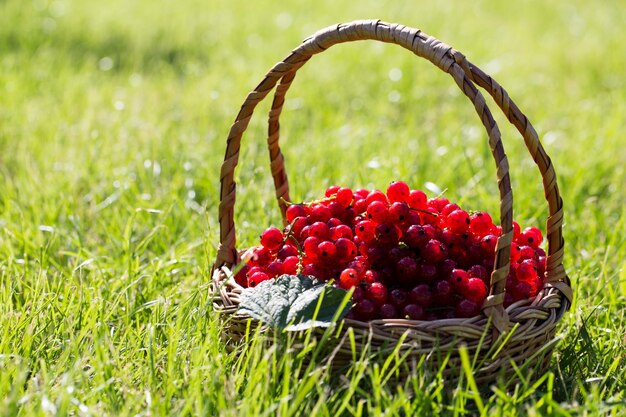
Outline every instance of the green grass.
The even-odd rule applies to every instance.
[[[284,415],[626,415],[626,205],[626,90],[623,22],[626,10],[619,1],[426,2],[362,1],[275,2],[263,5],[241,0],[134,1],[0,0],[0,415]],[[574,284],[574,305],[558,328],[559,341],[548,372],[537,385],[523,382],[507,391],[497,385],[479,397],[465,378],[452,396],[442,391],[443,383],[419,373],[400,384],[383,384],[385,373],[368,361],[357,362],[339,382],[318,366],[307,370],[298,358],[283,354],[281,345],[262,350],[259,338],[251,334],[251,349],[229,353],[220,339],[220,324],[213,310],[208,286],[219,235],[217,213],[220,168],[227,132],[244,98],[270,67],[308,35],[329,24],[363,18],[378,18],[420,28],[454,46],[498,80],[535,125],[553,159],[565,203],[566,268]],[[431,65],[396,46],[364,43],[338,46],[312,59],[297,75],[281,120],[283,147],[294,200],[314,199],[332,182],[354,187],[384,187],[390,179],[403,179],[418,188],[432,181],[467,207],[497,212],[496,178],[485,135],[472,108],[450,79]],[[280,223],[264,146],[267,103],[262,104],[243,141],[236,212],[237,237],[240,247],[251,246],[264,226]],[[515,216],[519,223],[545,225],[546,211],[539,176],[517,133],[498,116],[510,162],[515,198]],[[388,72],[402,70],[402,79],[392,82]]]

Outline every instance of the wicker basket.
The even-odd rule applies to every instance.
[[[410,351],[407,362],[420,363],[419,358],[429,357],[426,362],[437,368],[442,360],[446,361],[446,371],[453,379],[460,371],[459,345],[466,345],[470,356],[480,359],[474,375],[478,382],[491,382],[500,375],[519,372],[519,368],[533,369],[539,374],[547,368],[553,348],[556,325],[570,306],[572,295],[570,283],[562,264],[564,242],[562,236],[563,208],[552,163],[544,150],[532,125],[497,82],[471,63],[458,51],[419,30],[396,24],[368,20],[335,25],[315,33],[270,70],[259,85],[247,96],[228,135],[226,152],[221,171],[221,189],[219,210],[220,240],[213,276],[214,306],[225,318],[224,333],[230,344],[242,338],[249,318],[236,313],[241,289],[229,276],[228,269],[240,261],[241,251],[236,250],[233,212],[236,194],[234,172],[239,157],[240,141],[256,106],[275,87],[275,93],[269,117],[268,144],[277,199],[284,219],[286,207],[284,201],[289,201],[288,186],[283,157],[279,147],[279,118],[286,94],[297,71],[315,54],[322,52],[335,44],[360,40],[373,40],[397,44],[428,60],[441,70],[450,74],[458,86],[470,100],[488,133],[490,147],[496,163],[500,200],[500,219],[503,232],[497,243],[494,271],[491,276],[490,291],[479,316],[468,319],[450,319],[430,321],[416,321],[400,319],[365,322],[344,319],[332,357],[332,366],[345,366],[354,359],[350,343],[342,343],[349,331],[354,337],[356,344],[374,349],[389,349],[400,342],[399,350]],[[513,238],[512,215],[512,195],[507,158],[504,151],[499,130],[477,86],[481,87],[490,94],[511,123],[518,129],[542,176],[549,213],[547,224],[548,254],[544,289],[533,300],[517,302],[505,309],[503,305],[506,279],[509,269],[510,246]]]

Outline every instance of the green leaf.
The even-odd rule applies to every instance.
[[[299,331],[314,327],[328,327],[334,320],[342,318],[350,308],[347,291],[333,287],[304,275],[283,275],[277,278],[265,281],[255,287],[244,289],[241,295],[238,311],[273,327],[290,331]]]

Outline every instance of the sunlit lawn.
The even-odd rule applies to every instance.
[[[626,96],[625,9],[619,1],[423,2],[364,1],[348,3],[295,1],[267,3],[213,0],[110,2],[0,0],[0,415],[476,415],[625,415],[626,199]],[[442,391],[443,382],[419,375],[401,385],[382,385],[371,364],[356,363],[345,382],[337,384],[323,368],[298,375],[296,359],[255,344],[244,356],[226,350],[209,293],[210,273],[218,242],[219,174],[228,130],[246,94],[261,80],[266,71],[308,35],[329,24],[363,18],[378,18],[420,28],[454,46],[499,81],[534,124],[554,162],[565,204],[566,268],[574,284],[575,302],[558,329],[559,342],[543,384],[522,383],[508,391],[494,385],[480,400],[462,383],[453,394]],[[472,107],[448,76],[412,54],[391,45],[363,42],[338,46],[312,59],[297,75],[281,118],[281,141],[294,200],[317,198],[329,184],[382,189],[392,179],[401,179],[432,194],[438,188],[467,207],[498,213],[496,174],[484,131]],[[254,245],[262,228],[279,222],[265,144],[267,102],[260,106],[242,143],[236,214],[239,247]],[[544,228],[547,210],[538,173],[517,132],[498,116],[511,166],[516,220]]]

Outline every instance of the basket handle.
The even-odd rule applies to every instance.
[[[507,118],[517,129],[522,136],[527,148],[539,170],[542,177],[545,198],[549,207],[549,216],[546,222],[546,235],[548,244],[547,261],[545,276],[548,285],[557,289],[565,296],[571,306],[573,295],[570,282],[563,265],[564,249],[564,240],[562,232],[563,216],[563,201],[558,188],[556,174],[551,159],[545,151],[536,131],[528,119],[510,98],[506,90],[491,77],[467,60],[464,55],[455,50],[453,54],[456,62],[461,66],[468,77],[479,86],[489,93]]]
[[[541,174],[546,198],[549,206],[549,215],[546,226],[548,246],[548,254],[545,276],[548,287],[554,287],[561,291],[571,305],[572,293],[570,282],[563,266],[564,242],[562,234],[563,212],[563,202],[559,192],[554,169],[550,158],[545,151],[534,128],[528,119],[510,98],[506,90],[492,78],[470,62],[466,58],[462,53],[451,48],[447,52],[463,70],[466,76],[473,82],[488,92],[507,118],[517,129],[524,139],[526,146]],[[280,128],[279,119],[285,99],[286,94],[295,76],[297,68],[294,68],[282,77],[276,89],[268,122],[268,146],[277,199],[284,222],[286,219],[286,201],[290,201],[288,181],[283,158],[279,145],[279,134]],[[377,21],[367,21],[348,24],[372,23],[382,26],[400,26]],[[335,30],[344,25],[337,25],[318,32],[314,37],[328,30]]]
[[[226,151],[221,171],[221,183],[219,213],[220,225],[220,242],[215,266],[234,264],[238,258],[235,243],[234,209],[236,190],[234,171],[238,161],[241,137],[246,129],[257,104],[284,78],[283,82],[279,85],[270,116],[271,124],[276,127],[274,136],[270,130],[270,153],[274,153],[272,160],[272,170],[278,195],[288,190],[282,155],[278,147],[278,117],[285,93],[297,70],[315,54],[321,52],[335,44],[351,41],[370,39],[397,44],[428,60],[452,76],[459,87],[472,102],[488,133],[490,147],[496,163],[498,183],[500,194],[500,216],[503,233],[498,240],[494,270],[491,277],[490,293],[483,307],[484,314],[491,317],[498,331],[505,331],[509,323],[507,314],[503,307],[505,284],[510,264],[510,248],[513,236],[512,219],[512,193],[507,159],[502,145],[500,132],[483,97],[455,59],[455,51],[450,47],[416,29],[400,25],[371,20],[331,26],[318,32],[306,40],[282,61],[277,64],[268,72],[263,80],[246,98],[229,132]]]

